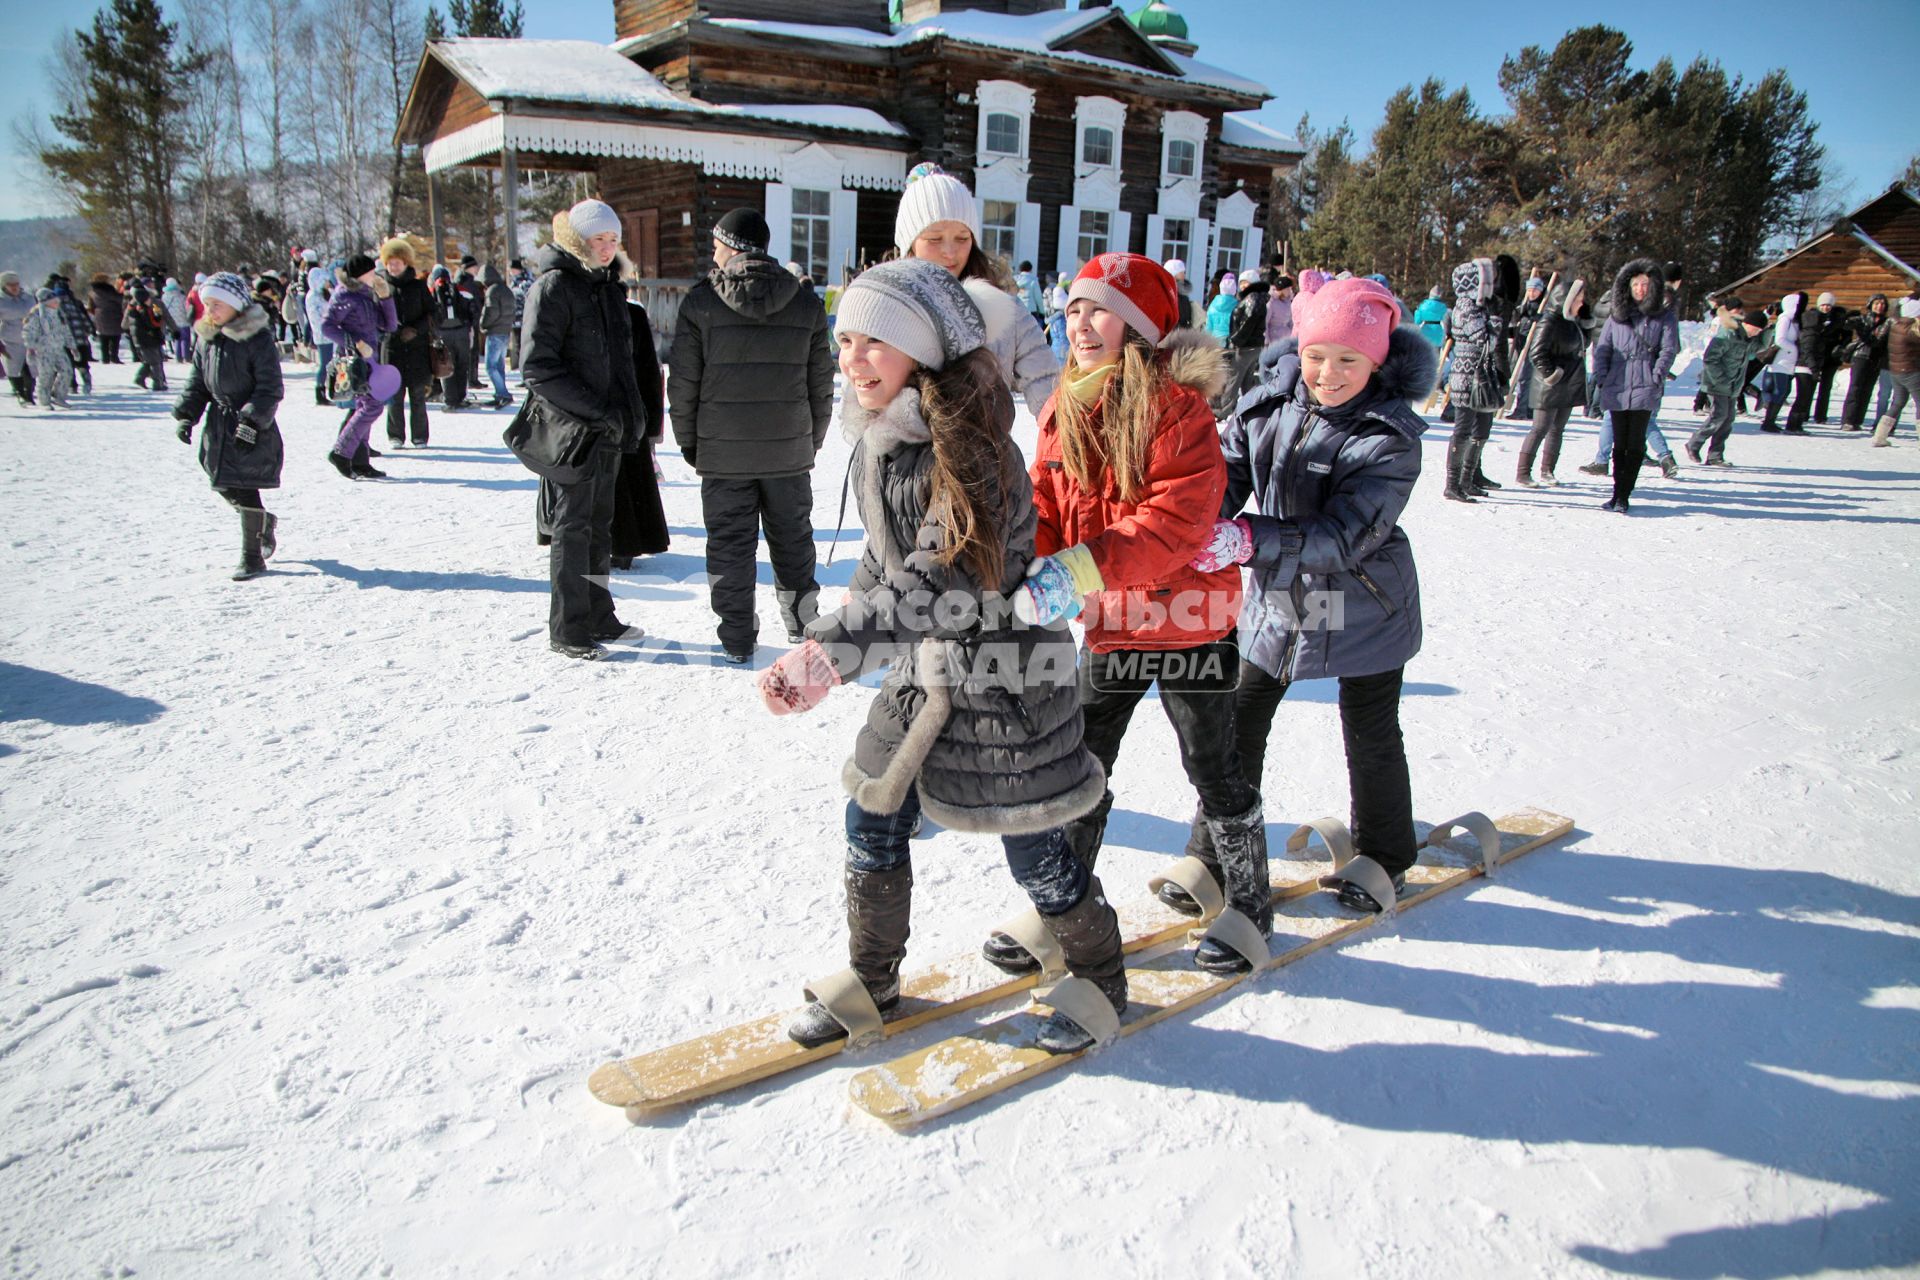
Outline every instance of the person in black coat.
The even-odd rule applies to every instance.
[[[617,214],[601,201],[588,199],[553,217],[553,242],[540,254],[538,277],[527,298],[522,335],[523,375],[529,402],[523,413],[555,411],[596,428],[596,442],[583,481],[554,485],[550,558],[550,648],[572,658],[596,659],[605,655],[597,641],[625,638],[633,632],[615,616],[612,596],[604,584],[611,569],[611,534],[621,454],[639,449],[644,434],[643,401],[636,375],[628,304],[622,282],[628,266],[619,249],[622,228]]]
[[[260,490],[279,487],[284,446],[274,417],[284,392],[278,349],[266,312],[254,302],[246,280],[232,272],[220,272],[199,287],[205,314],[195,325],[195,344],[187,383],[173,410],[180,442],[192,443],[192,429],[205,417],[198,457],[212,485],[241,515],[242,559],[232,578],[240,582],[265,572],[265,559],[275,551],[277,518],[264,509]]]
[[[1888,342],[1892,325],[1888,299],[1885,294],[1877,293],[1870,297],[1864,310],[1851,316],[1848,321],[1850,340],[1843,349],[1850,366],[1849,388],[1843,404],[1842,421],[1843,430],[1858,431],[1863,425],[1868,405],[1880,373],[1887,366]]]
[[[717,634],[727,661],[744,664],[757,647],[758,618],[754,611],[756,550],[764,527],[782,620],[791,643],[800,643],[804,627],[817,615],[816,555],[811,518],[811,469],[831,423],[835,362],[827,319],[819,298],[766,253],[770,231],[758,211],[742,208],[727,213],[712,231],[716,268],[690,290],[680,310],[669,362],[669,399],[673,430],[684,458],[700,475],[711,605],[719,620]]]
[[[94,333],[98,340],[103,364],[120,363],[119,350],[123,328],[125,299],[113,282],[105,273],[96,273],[90,281],[90,296],[87,308],[92,318]]]
[[[1532,427],[1520,450],[1516,475],[1517,484],[1523,487],[1552,487],[1565,427],[1574,407],[1584,399],[1586,388],[1585,354],[1593,321],[1583,280],[1557,282],[1544,307],[1531,321],[1523,356],[1529,367],[1532,389]],[[1536,456],[1541,461],[1538,483],[1531,477]]]
[[[436,265],[430,273],[428,287],[433,306],[432,325],[440,341],[448,350],[452,359],[452,372],[441,380],[445,407],[451,411],[465,408],[470,375],[473,363],[472,327],[477,315],[474,304],[453,280],[445,265]]]
[[[415,250],[404,236],[395,236],[382,245],[379,253],[399,326],[387,343],[384,361],[397,367],[404,387],[388,404],[387,435],[394,448],[404,448],[408,434],[407,421],[410,414],[413,446],[424,447],[429,441],[427,394],[432,381],[431,350],[432,300],[425,283],[416,272]]]

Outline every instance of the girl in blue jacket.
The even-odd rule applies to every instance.
[[[1260,789],[1267,737],[1276,709],[1294,680],[1336,677],[1349,777],[1355,862],[1348,865],[1338,900],[1351,909],[1378,912],[1387,893],[1397,894],[1417,856],[1409,774],[1398,715],[1404,665],[1422,645],[1420,594],[1410,542],[1397,523],[1420,473],[1422,420],[1407,401],[1425,395],[1435,381],[1436,351],[1413,327],[1400,327],[1401,308],[1389,290],[1368,279],[1331,281],[1295,303],[1295,338],[1267,349],[1265,381],[1221,428],[1230,484],[1212,540],[1195,567],[1248,562],[1254,568],[1238,625],[1242,667],[1236,699],[1236,738],[1247,782]],[[1179,890],[1162,896],[1184,909]]]

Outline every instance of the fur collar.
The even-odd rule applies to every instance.
[[[1636,309],[1644,316],[1650,318],[1660,316],[1666,308],[1666,289],[1661,264],[1650,258],[1636,258],[1623,265],[1616,275],[1611,294],[1611,315],[1623,324],[1633,324],[1632,315]],[[1645,300],[1636,304],[1630,291],[1633,276],[1647,274],[1651,280],[1651,287]]]
[[[1438,351],[1416,328],[1402,324],[1390,334],[1388,355],[1376,371],[1377,389],[1363,415],[1389,424],[1415,438],[1424,431],[1425,422],[1413,412],[1408,402],[1426,397],[1435,386],[1438,370]],[[1292,398],[1298,393],[1301,369],[1297,337],[1289,337],[1263,350],[1261,357],[1261,382],[1241,400],[1235,411],[1243,417],[1272,401]]]
[[[1224,390],[1232,373],[1227,356],[1218,340],[1205,330],[1180,328],[1175,330],[1165,338],[1160,348],[1170,380],[1194,389],[1210,400]]]
[[[586,241],[572,226],[568,211],[563,210],[555,214],[552,222],[553,238],[552,243],[577,263],[581,269],[590,272],[602,269],[590,266]],[[631,263],[623,251],[618,253],[607,270],[614,279],[624,279],[635,274]]]
[[[256,303],[250,305],[223,326],[215,325],[204,316],[194,324],[194,332],[204,343],[216,337],[224,336],[236,342],[245,341],[266,329],[269,323],[269,318],[263,308]]]
[[[920,391],[908,385],[882,410],[870,411],[860,406],[849,386],[841,402],[842,435],[852,444],[866,443],[870,455],[874,457],[886,456],[906,446],[930,443],[931,434],[922,414]]]

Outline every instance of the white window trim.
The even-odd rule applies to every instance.
[[[977,198],[1027,203],[1032,137],[1032,120],[1036,99],[1036,91],[1014,81],[990,80],[977,82],[974,93],[977,108],[976,159],[974,187]],[[1020,119],[1021,149],[1018,155],[986,151],[987,117],[998,113],[1014,114]]]
[[[1101,95],[1076,98],[1073,168],[1075,177],[1074,204],[1085,208],[1118,211],[1124,185],[1122,172],[1127,106],[1119,101]],[[1090,127],[1111,129],[1113,136],[1113,162],[1107,165],[1090,165],[1083,161],[1085,134]]]

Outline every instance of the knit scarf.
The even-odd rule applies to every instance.
[[[1071,363],[1064,373],[1063,380],[1066,392],[1083,405],[1090,407],[1097,403],[1109,378],[1118,367],[1119,361],[1113,360],[1086,371]]]

